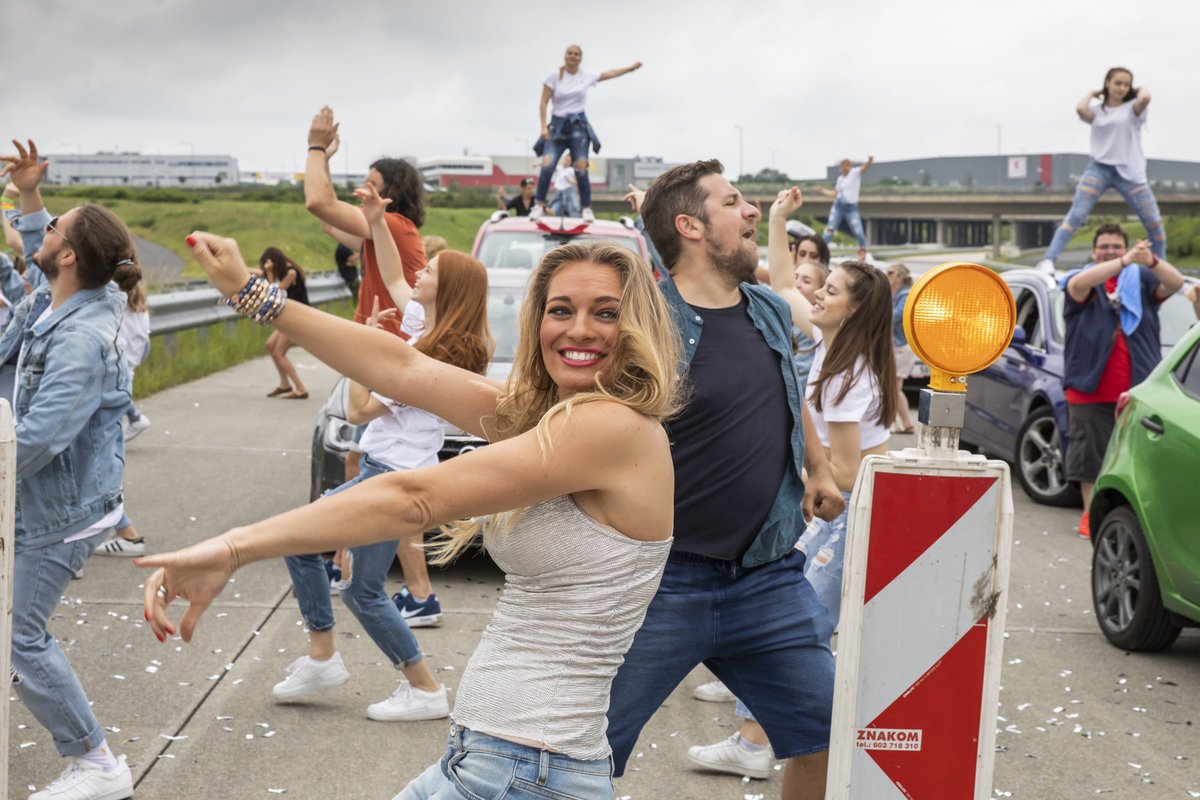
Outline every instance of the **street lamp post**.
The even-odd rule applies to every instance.
[[[744,173],[744,130],[742,124],[735,124],[734,127],[738,130],[739,148],[739,159],[738,180],[740,181],[742,176]]]

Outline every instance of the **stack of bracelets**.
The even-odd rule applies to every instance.
[[[266,279],[251,275],[241,290],[222,301],[238,313],[261,325],[272,324],[282,312],[287,299],[286,292],[281,290],[278,285],[269,283]]]

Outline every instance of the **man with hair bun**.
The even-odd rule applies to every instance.
[[[47,281],[18,305],[0,341],[0,364],[15,360],[17,377],[13,403],[17,450],[15,528],[11,615],[14,688],[31,713],[51,734],[57,751],[69,761],[63,774],[28,800],[118,800],[133,795],[132,777],[124,756],[114,757],[77,676],[47,624],[68,584],[124,512],[122,489],[124,445],[121,418],[131,401],[129,373],[118,342],[125,295],[142,277],[132,237],[122,222],[108,210],[94,205],[78,206],[53,219],[45,209],[38,188],[44,169],[32,140],[27,150],[15,141],[18,155],[1,158],[20,194],[24,230],[40,219],[42,231],[24,242]]]

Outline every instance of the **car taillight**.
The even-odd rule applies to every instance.
[[[1130,393],[1127,391],[1121,393],[1118,398],[1115,411],[1115,418],[1119,419],[1121,415],[1129,403],[1131,398]]]

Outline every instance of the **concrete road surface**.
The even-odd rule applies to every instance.
[[[444,750],[447,722],[379,723],[365,719],[365,707],[389,694],[399,679],[348,613],[339,610],[338,642],[353,679],[307,704],[276,705],[269,690],[307,644],[282,562],[261,563],[242,570],[202,621],[194,643],[157,643],[141,619],[140,572],[124,559],[93,557],[58,609],[51,628],[61,638],[116,752],[129,756],[140,800],[191,798],[389,798]],[[1089,545],[1071,534],[1078,512],[1033,506],[1017,489],[1016,536],[995,777],[995,796],[1019,798],[1200,798],[1200,636],[1191,631],[1163,655],[1131,655],[1110,647],[1097,632],[1088,595]],[[276,377],[265,358],[157,395],[141,404],[154,425],[127,448],[128,509],[153,550],[175,548],[306,502],[312,420],[335,376],[303,352],[293,351],[312,393],[306,402],[265,398]],[[781,782],[778,770],[765,782],[704,773],[687,765],[687,746],[715,742],[734,730],[733,705],[695,702],[689,692],[710,677],[702,667],[694,671],[647,726],[626,776],[616,782],[618,798],[777,798]],[[434,584],[448,613],[442,626],[416,633],[440,679],[453,689],[494,605],[502,578],[488,560],[479,557],[434,574]],[[63,767],[49,738],[16,699],[9,703],[9,797],[20,798],[56,777]],[[913,439],[897,436],[898,448]]]

